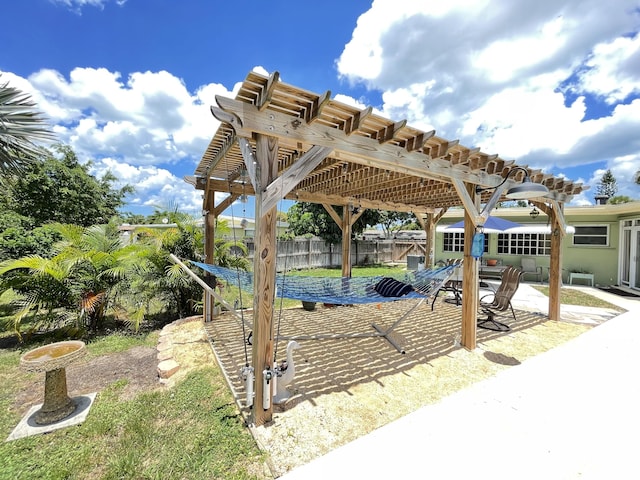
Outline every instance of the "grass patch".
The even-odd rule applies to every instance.
[[[365,266],[367,267],[356,266],[352,267],[352,277],[369,277],[382,276],[396,274],[400,274],[406,272],[406,268],[397,266],[378,265],[376,266]],[[288,272],[287,275],[298,276],[329,277],[342,277],[342,272],[341,268],[319,268],[315,269],[301,270]]]
[[[97,356],[109,353],[116,353],[125,351],[136,346],[144,346],[155,347],[158,339],[158,331],[139,334],[129,334],[125,332],[117,332],[104,336],[97,337],[87,342],[87,351],[92,355]]]
[[[264,479],[263,456],[246,428],[220,373],[216,369],[208,367],[194,372],[172,389],[143,393],[131,400],[119,401],[119,391],[125,386],[125,382],[116,382],[99,394],[86,421],[82,425],[0,444],[0,456],[3,460],[0,479],[63,479],[171,478],[192,479],[212,478],[229,479]],[[2,434],[8,435],[19,419],[0,416]],[[13,389],[3,381],[0,389],[3,393],[2,410],[7,411],[7,392]]]
[[[618,312],[623,312],[627,311],[620,307],[605,301],[599,298],[579,290],[568,288],[560,288],[560,303],[567,305],[575,305],[611,309]],[[548,297],[549,295],[549,288],[544,286],[537,286],[533,285],[531,286]]]

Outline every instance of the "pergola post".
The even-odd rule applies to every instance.
[[[462,319],[461,345],[468,350],[472,350],[476,349],[477,333],[478,298],[479,294],[478,261],[471,256],[472,241],[475,231],[474,219],[468,210],[465,207],[464,224],[464,247],[463,276]],[[477,205],[478,201],[476,198],[475,185],[466,183],[465,188],[472,201]]]
[[[340,228],[342,233],[342,277],[351,277],[351,240],[352,226],[360,217],[364,213],[364,209],[358,209],[357,213],[354,213],[354,208],[352,204],[347,204],[343,206],[342,218],[331,205],[324,203],[322,204],[325,209]]]
[[[351,277],[352,270],[351,259],[351,241],[352,223],[351,219],[352,215],[352,205],[345,205],[343,208],[342,223],[341,227],[342,231],[342,277]]]
[[[205,195],[203,203],[204,229],[204,244],[205,262],[212,265],[214,261],[215,229],[215,220],[214,205],[215,191],[208,190]],[[214,297],[204,290],[203,295],[203,320],[206,322],[212,320],[214,301]],[[207,273],[207,279],[211,280],[211,275]]]
[[[560,308],[561,304],[560,295],[560,291],[562,283],[562,244],[563,230],[560,225],[560,221],[557,209],[553,208],[547,210],[550,212],[551,236],[550,267],[549,270],[549,310],[548,315],[550,320],[560,320]]]
[[[277,245],[276,240],[276,226],[277,210],[275,205],[266,212],[262,211],[263,193],[265,189],[277,176],[278,138],[258,134],[256,138],[256,181],[258,185],[255,198],[256,242],[254,258],[254,299],[252,364],[255,375],[255,400],[250,419],[254,425],[259,426],[272,420],[273,380],[265,381],[265,376],[273,378],[276,374],[273,370],[274,335],[273,328],[273,307],[275,302]]]
[[[433,255],[435,229],[435,221],[433,212],[429,212],[423,216],[419,215],[415,215],[417,221],[421,226],[425,233],[425,245],[424,243],[425,259],[424,264],[425,268],[430,268],[434,264]]]

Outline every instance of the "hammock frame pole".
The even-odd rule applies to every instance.
[[[206,292],[213,297],[229,311],[240,320],[242,320],[241,316],[237,312],[234,307],[229,304],[226,300],[215,292],[215,290],[208,285],[196,274],[190,269],[179,259],[174,254],[170,254],[169,257],[172,261],[178,265],[201,286],[202,286],[205,291]]]
[[[389,336],[398,325],[408,316],[416,309],[424,303],[424,302],[431,297],[424,296],[426,297],[422,298],[412,307],[394,322],[391,326],[386,329],[383,328],[374,323],[371,324],[373,328],[377,330],[381,334],[379,335],[383,337],[401,353],[403,354],[406,353],[403,347],[398,346],[396,342],[391,338]]]

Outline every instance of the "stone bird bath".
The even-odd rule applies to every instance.
[[[42,406],[35,414],[35,422],[40,425],[46,425],[57,422],[71,415],[76,410],[76,405],[73,400],[69,398],[67,391],[66,376],[66,366],[86,355],[86,347],[84,342],[75,340],[55,343],[36,348],[24,354],[20,360],[21,367],[28,372],[46,372],[44,402]]]

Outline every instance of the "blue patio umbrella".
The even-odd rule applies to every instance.
[[[490,216],[487,220],[484,225],[484,233],[501,233],[506,231],[512,228],[521,227],[523,226],[518,223]],[[464,232],[464,221],[459,221],[445,228],[446,232]]]

